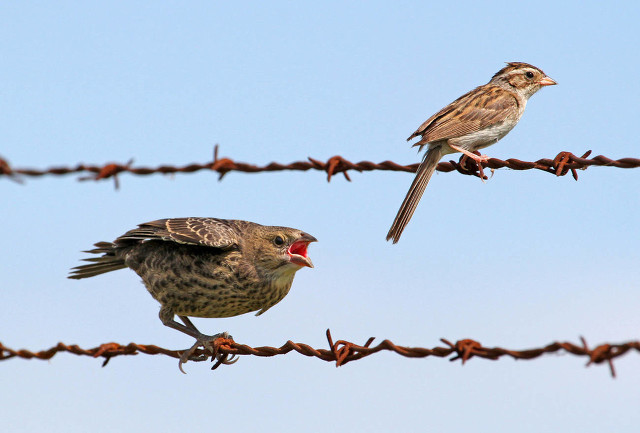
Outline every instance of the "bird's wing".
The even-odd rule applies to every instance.
[[[238,245],[240,241],[240,234],[232,221],[213,218],[203,218],[191,217],[185,218],[163,219],[141,224],[135,229],[131,230],[116,240],[116,243],[126,243],[132,241],[158,240],[171,241],[184,244],[200,245],[223,249],[229,249]]]
[[[414,145],[423,145],[430,142],[459,137],[477,131],[504,120],[509,117],[517,114],[519,103],[516,96],[512,93],[498,86],[488,84],[479,87],[467,93],[448,105],[425,121],[408,139],[409,140],[417,136],[422,136],[422,140]]]

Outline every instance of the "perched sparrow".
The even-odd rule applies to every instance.
[[[187,317],[223,318],[259,310],[257,315],[262,314],[283,299],[289,292],[295,273],[304,266],[314,267],[307,255],[307,246],[317,238],[297,229],[265,226],[246,221],[209,218],[178,218],[159,220],[143,224],[119,237],[113,242],[98,242],[95,249],[86,252],[103,255],[85,260],[93,263],[73,268],[69,278],[81,279],[128,267],[140,276],[149,292],[161,305],[159,316],[163,324],[196,338],[196,344],[181,357],[182,365],[198,346],[205,347],[219,337],[229,337],[225,332],[211,336],[201,333]],[[174,321],[174,315],[178,316],[184,324]]]
[[[397,243],[403,231],[411,218],[424,191],[440,159],[445,155],[460,152],[480,163],[488,161],[487,155],[478,156],[472,153],[495,143],[511,131],[520,119],[525,109],[527,100],[543,86],[556,85],[555,81],[538,68],[527,63],[511,62],[495,74],[487,84],[480,86],[458,98],[425,121],[406,141],[421,135],[421,139],[412,146],[419,146],[419,150],[428,145],[427,152],[419,166],[414,180],[385,239],[393,239],[393,243]]]

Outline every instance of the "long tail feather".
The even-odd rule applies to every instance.
[[[418,169],[415,178],[401,206],[387,235],[386,240],[392,239],[394,244],[398,242],[405,228],[412,216],[439,161],[443,157],[439,147],[429,149]]]
[[[123,259],[116,257],[114,250],[115,245],[107,242],[101,242],[94,245],[98,248],[86,252],[98,254],[104,254],[100,257],[96,257],[85,259],[83,261],[94,262],[90,264],[78,266],[73,268],[68,278],[73,279],[79,279],[91,277],[108,272],[124,268],[126,267]]]

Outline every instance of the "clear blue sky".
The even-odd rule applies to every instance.
[[[564,150],[580,154],[589,149],[615,159],[640,156],[637,136],[640,58],[640,7],[637,3],[427,2],[291,2],[142,2],[99,5],[95,2],[6,2],[0,5],[0,155],[18,168],[130,160],[140,165],[204,163],[218,142],[223,156],[259,164],[341,155],[351,160],[417,162],[420,156],[404,141],[429,115],[473,87],[484,83],[507,61],[525,61],[540,67],[560,85],[543,89],[530,100],[522,121],[503,141],[485,150],[490,156],[528,160],[551,157]],[[62,341],[90,348],[104,342],[155,344],[176,349],[191,346],[190,338],[161,325],[157,305],[132,271],[124,270],[88,280],[67,280],[67,272],[94,242],[113,239],[139,223],[165,217],[210,216],[301,228],[320,239],[309,249],[316,268],[299,271],[289,296],[263,316],[195,320],[203,332],[229,331],[240,343],[279,346],[288,339],[326,348],[325,329],[330,327],[335,338],[362,343],[371,336],[409,346],[440,346],[439,339],[475,339],[486,345],[523,349],[584,337],[592,344],[638,340],[640,171],[595,167],[579,173],[580,181],[535,171],[498,170],[488,183],[454,173],[435,175],[399,245],[383,240],[413,175],[387,172],[351,173],[351,184],[338,175],[329,185],[322,173],[230,174],[220,183],[215,174],[139,177],[123,174],[119,192],[111,182],[77,182],[73,177],[28,179],[24,186],[0,178],[3,235],[0,340],[9,347],[41,350]],[[143,356],[114,358],[104,370],[98,360],[59,353],[51,362],[12,360],[0,363],[0,418],[5,431],[30,432],[249,430],[291,432],[336,429],[355,431],[442,431],[490,430],[496,432],[583,431],[635,432],[640,420],[640,357],[634,352],[615,362],[619,378],[611,380],[607,366],[584,367],[584,358],[552,355],[530,362],[472,360],[464,366],[441,359],[410,359],[383,353],[340,367],[296,354],[266,359],[243,356],[237,364],[211,372],[205,364],[188,363],[183,376],[172,358]]]

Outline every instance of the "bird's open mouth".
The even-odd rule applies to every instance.
[[[310,242],[316,241],[316,239],[309,235],[305,235],[309,237],[296,241],[292,244],[287,251],[290,259],[291,263],[295,264],[299,266],[306,266],[312,268],[314,267],[310,259],[307,254],[307,249]]]

